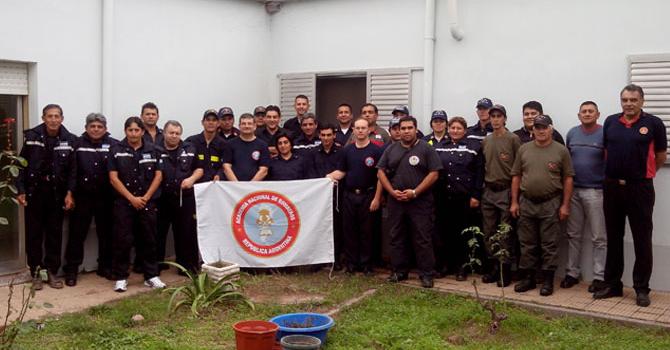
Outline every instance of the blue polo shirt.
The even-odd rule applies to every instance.
[[[607,178],[630,180],[652,179],[656,174],[655,163],[655,153],[667,151],[667,139],[665,126],[660,118],[642,111],[640,117],[629,123],[621,113],[611,115],[606,119],[603,126],[604,146],[607,153],[605,174]]]
[[[257,172],[260,166],[269,167],[269,157],[268,144],[257,137],[252,141],[244,141],[242,138],[238,137],[228,141],[228,149],[224,157],[224,163],[231,164],[233,172],[239,181],[250,181]]]
[[[383,152],[380,147],[371,142],[363,148],[358,148],[355,143],[349,144],[343,148],[339,164],[337,169],[346,173],[345,186],[349,190],[358,189],[364,190],[374,188],[377,182],[377,170],[376,166]]]

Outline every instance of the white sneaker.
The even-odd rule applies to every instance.
[[[162,282],[158,276],[156,276],[144,281],[144,285],[153,289],[161,289],[166,287],[166,284]]]
[[[124,279],[125,280],[117,280],[115,284],[114,291],[117,292],[123,292],[127,291],[128,282]]]

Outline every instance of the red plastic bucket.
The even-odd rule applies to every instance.
[[[260,320],[250,320],[239,322],[233,325],[233,329],[235,330],[237,350],[272,350],[275,343],[276,333],[279,328],[277,324],[271,322]]]

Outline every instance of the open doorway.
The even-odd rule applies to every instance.
[[[24,250],[22,236],[22,218],[18,205],[10,201],[5,201],[0,204],[0,275],[16,272],[25,268]],[[19,148],[19,139],[23,124],[24,116],[24,105],[26,101],[23,96],[13,95],[4,95],[0,94],[0,152],[7,154],[16,155]],[[7,165],[10,160],[3,156],[0,160],[0,167]],[[9,176],[3,173],[2,176]]]
[[[338,105],[345,103],[350,104],[353,109],[353,113],[356,117],[360,108],[366,101],[366,75],[361,76],[325,76],[316,78],[316,108],[315,112],[319,123],[332,123],[337,126],[336,114]]]

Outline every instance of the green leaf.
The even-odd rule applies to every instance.
[[[13,178],[14,176],[15,178],[19,176],[19,168],[15,166],[11,166],[9,169],[10,172]]]

